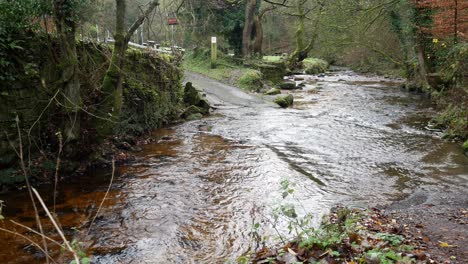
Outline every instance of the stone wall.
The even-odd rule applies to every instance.
[[[37,37],[37,41],[28,42],[18,54],[11,54],[12,67],[10,72],[14,74],[14,78],[0,79],[0,162],[0,169],[5,170],[15,165],[16,155],[9,144],[13,143],[17,148],[18,136],[15,118],[18,116],[25,146],[32,142],[34,150],[56,151],[57,143],[56,132],[60,131],[64,120],[68,117],[60,105],[61,100],[57,85],[60,74],[60,66],[55,61],[56,54],[59,50],[55,43],[49,44],[46,38]],[[183,93],[181,85],[182,73],[175,58],[168,55],[160,55],[144,51],[131,49],[127,52],[124,82],[124,103],[122,117],[122,121],[115,126],[116,133],[139,134],[170,122],[178,117]],[[93,43],[79,42],[77,47],[80,63],[80,79],[83,100],[84,104],[80,119],[82,131],[82,138],[75,143],[79,146],[90,144],[95,140],[93,124],[93,116],[99,116],[106,115],[96,111],[101,100],[100,85],[108,65],[108,59],[111,55],[110,47]],[[29,129],[36,123],[31,131],[31,141],[27,136]],[[0,172],[0,178],[4,177]]]

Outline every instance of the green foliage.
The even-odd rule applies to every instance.
[[[376,237],[385,241],[387,241],[391,243],[391,245],[396,246],[400,245],[404,240],[404,237],[400,235],[391,234],[385,233],[379,233],[375,235],[377,236]]]
[[[395,234],[385,232],[390,231],[388,222],[384,223],[379,221],[389,221],[380,218],[379,214],[374,214],[373,210],[368,211],[339,207],[332,209],[330,214],[323,217],[322,221],[317,228],[312,221],[313,217],[309,214],[300,217],[296,212],[295,206],[287,201],[295,198],[293,186],[288,180],[284,180],[280,183],[283,194],[283,200],[273,211],[274,220],[273,225],[276,225],[280,220],[287,221],[289,231],[295,233],[295,239],[282,247],[277,251],[276,256],[280,257],[288,250],[292,250],[302,256],[306,256],[328,254],[337,263],[343,263],[347,260],[353,259],[358,260],[358,263],[412,263],[415,261],[403,256],[403,253],[411,252],[414,248],[406,244],[405,237]],[[276,261],[279,259],[273,256],[272,261]],[[263,260],[262,256],[259,257]]]
[[[441,66],[441,71],[443,79],[450,82],[463,86],[467,84],[462,83],[465,82],[464,75],[468,66],[468,43],[462,43],[455,45],[451,48],[447,48],[447,44],[441,43],[439,45],[441,50],[446,50],[447,55]]]
[[[415,261],[407,257],[403,257],[401,253],[398,253],[392,250],[384,249],[385,250],[378,249],[374,249],[370,251],[365,255],[360,258],[360,261],[364,263],[369,263],[367,262],[375,263],[387,264],[400,263],[412,263]]]
[[[437,117],[433,120],[439,125],[447,128],[447,133],[453,138],[468,139],[468,110],[467,112],[468,106],[465,101],[465,103],[456,104],[450,103],[446,106],[442,113]]]
[[[0,81],[12,81],[16,79],[15,66],[16,62],[13,56],[13,54],[24,51],[23,45],[30,39],[27,35],[26,32],[35,28],[37,25],[32,22],[34,17],[40,14],[39,12],[43,9],[39,2],[34,0],[14,1],[0,0]]]
[[[236,5],[232,6],[229,10],[224,10],[221,16],[222,26],[221,33],[226,39],[231,48],[233,49],[236,56],[240,56],[242,51],[242,38],[244,19],[245,19],[244,4],[239,4],[241,5]]]
[[[463,143],[462,147],[465,153],[467,153],[468,151],[468,140],[467,140]]]
[[[73,240],[71,244],[72,249],[75,251],[79,258],[80,262],[80,264],[90,264],[91,262],[91,260],[84,251],[82,245],[82,243],[75,240]],[[76,260],[73,260],[69,263],[72,264],[77,264]]]

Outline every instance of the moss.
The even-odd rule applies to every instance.
[[[198,120],[203,118],[203,115],[199,113],[195,113],[197,114],[193,114],[187,117],[186,119],[187,121],[191,121]]]
[[[468,154],[468,140],[466,140],[462,146],[463,150],[464,150],[465,154]]]
[[[260,71],[256,70],[249,70],[243,74],[238,80],[238,84],[241,88],[252,91],[260,91],[263,87],[262,77],[262,73]]]
[[[468,137],[468,110],[465,105],[461,104],[456,104],[450,103],[443,111],[439,116],[434,119],[435,123],[440,127],[444,127],[447,129],[446,133],[448,138],[452,138],[467,139]]]
[[[280,90],[276,88],[271,88],[269,91],[265,92],[265,95],[274,95],[281,94],[281,90]]]
[[[125,55],[129,58],[133,57],[136,60],[129,60],[125,68],[125,76],[123,86],[124,103],[119,124],[115,129],[115,133],[137,135],[169,123],[173,120],[177,118],[182,107],[182,97],[181,86],[182,70],[172,63],[167,61],[173,58],[168,57],[144,53],[138,50],[131,50]]]
[[[310,74],[317,74],[325,72],[328,69],[329,65],[326,61],[320,59],[314,58],[308,58],[303,61],[305,72],[305,73]]]
[[[285,75],[287,75],[287,69],[286,65],[284,61],[279,61],[275,62],[270,62],[266,63],[264,62],[255,64],[255,68],[259,70],[262,74],[264,80],[268,81],[272,84],[276,84],[282,82]]]
[[[279,62],[283,60],[283,57],[281,56],[264,56],[263,59],[264,61],[269,62]]]
[[[189,119],[187,118],[189,117],[196,114],[203,114],[204,110],[199,107],[198,107],[194,105],[190,105],[190,106],[186,108],[184,112],[182,113],[181,117],[185,119]]]
[[[280,107],[285,108],[289,107],[289,106],[293,105],[294,99],[293,95],[290,94],[285,96],[280,96],[276,98],[275,97],[274,103],[278,104]]]

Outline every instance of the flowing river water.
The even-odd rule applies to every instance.
[[[216,113],[208,118],[154,131],[151,135],[155,142],[142,146],[143,151],[136,154],[136,163],[118,168],[110,193],[88,235],[85,223],[89,223],[106,191],[110,178],[110,170],[99,170],[60,184],[56,212],[67,234],[74,234],[74,229],[81,229],[81,239],[94,257],[96,263],[221,263],[234,260],[239,256],[259,246],[256,238],[261,237],[274,243],[278,233],[287,237],[288,233],[281,221],[272,227],[272,211],[285,202],[294,203],[299,214],[312,213],[316,222],[336,203],[364,207],[388,204],[403,199],[414,192],[422,191],[429,200],[432,195],[467,198],[468,160],[461,152],[460,145],[440,140],[440,132],[427,129],[427,122],[434,113],[429,102],[420,95],[410,94],[400,89],[398,81],[375,77],[360,76],[350,71],[342,70],[322,76],[295,76],[307,85],[303,89],[294,91],[295,103],[292,109],[280,109],[269,103],[259,103],[238,91],[236,102],[215,98]],[[42,263],[36,258],[41,255],[23,239],[0,232],[0,263]],[[3,213],[5,217],[33,227],[34,220],[28,196],[25,192],[5,195],[0,197],[6,204]],[[294,192],[291,197],[282,198],[281,182],[286,179],[290,182]],[[199,85],[212,85],[211,89],[234,89],[199,76]],[[43,186],[39,190],[51,205],[51,186]],[[2,227],[22,232],[21,228],[4,221]],[[46,222],[46,230],[54,237],[52,227]],[[252,227],[257,223],[261,224],[257,230]]]

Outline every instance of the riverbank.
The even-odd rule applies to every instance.
[[[292,229],[300,232],[295,239],[277,246],[264,248],[252,255],[242,256],[241,260],[254,263],[293,263],[297,262],[306,263],[312,262],[329,263],[458,263],[465,263],[468,258],[468,238],[464,235],[468,233],[468,215],[467,200],[455,197],[447,198],[450,202],[440,200],[440,197],[429,196],[421,192],[416,192],[405,199],[379,208],[363,209],[337,207],[333,208],[329,214],[324,217],[319,227],[309,226],[306,218],[290,218]]]
[[[22,52],[5,58],[12,62],[12,67],[18,71],[6,72],[10,78],[1,78],[0,85],[5,88],[0,95],[0,128],[5,132],[0,135],[0,191],[22,187],[27,176],[34,185],[55,181],[55,177],[70,177],[83,175],[87,168],[105,165],[109,166],[113,158],[119,164],[132,160],[133,153],[139,150],[138,143],[140,137],[153,130],[198,115],[209,114],[209,105],[203,103],[200,96],[186,101],[184,88],[182,84],[183,73],[178,56],[158,53],[153,51],[129,48],[125,55],[125,66],[123,70],[123,105],[118,121],[109,113],[101,113],[100,108],[106,97],[101,89],[101,85],[112,54],[112,47],[102,43],[95,43],[84,41],[77,41],[77,51],[80,68],[79,78],[81,104],[71,107],[80,109],[76,112],[71,110],[66,101],[67,96],[62,93],[61,70],[52,51],[58,50],[57,41],[54,37],[30,32],[22,47]],[[68,140],[63,125],[73,119],[72,123],[79,131],[79,137]],[[103,136],[99,133],[100,125],[107,122],[113,125],[109,136]],[[193,103],[196,111],[191,113],[185,112]],[[26,171],[21,169],[21,160],[25,163]],[[21,158],[19,149],[23,150]]]

